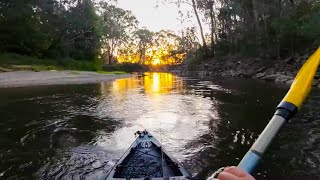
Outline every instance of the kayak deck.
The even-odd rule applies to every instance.
[[[186,179],[190,179],[191,176],[188,173],[180,164],[175,158],[169,156],[161,146],[159,142],[149,133],[146,131],[142,132],[138,131],[139,136],[137,138],[131,146],[114,167],[109,174],[107,179],[163,179],[174,178],[178,180]]]
[[[128,177],[132,178],[147,177],[163,177],[163,175],[168,176],[182,176],[182,174],[179,170],[178,166],[164,154],[161,153],[161,148],[150,142],[151,144],[146,143],[146,144],[140,145],[134,148],[132,148],[130,153],[118,167],[114,177],[117,178],[121,178]],[[162,165],[162,155],[164,160]],[[148,148],[143,147],[144,145],[148,146]]]

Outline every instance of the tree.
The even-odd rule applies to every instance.
[[[111,64],[114,58],[113,57],[115,53],[116,48],[118,48],[123,44],[127,42],[132,38],[131,36],[135,30],[137,26],[138,22],[131,12],[129,11],[124,10],[113,5],[104,4],[103,8],[102,19],[103,17],[104,28],[103,26],[104,31],[102,41],[102,47],[103,47],[107,58],[108,64]]]
[[[181,38],[172,31],[165,30],[161,30],[161,31],[155,33],[154,36],[154,46],[155,52],[152,53],[153,59],[151,59],[152,64],[167,64],[171,65],[179,63],[184,58],[185,52],[179,50],[179,42],[181,42]]]
[[[0,50],[5,51],[21,53],[31,55],[39,55],[40,52],[46,48],[44,41],[46,41],[47,37],[45,33],[41,32],[41,23],[37,17],[37,15],[33,8],[36,4],[31,0],[27,1],[19,1],[9,0],[7,1],[2,1],[0,4]]]
[[[99,17],[96,13],[96,10],[91,0],[78,0],[77,6],[70,8],[70,12],[67,17],[71,25],[67,32],[70,35],[67,35],[65,41],[64,39],[64,44],[67,45],[71,43],[73,47],[71,48],[70,56],[76,59],[85,59],[89,60],[96,59],[100,51],[100,40],[102,36],[101,22]]]
[[[71,57],[76,59],[95,60],[100,50],[100,44],[99,44],[101,36],[100,19],[96,12],[96,8],[91,0],[66,0],[62,1],[50,0],[35,0],[17,1],[10,0],[0,3],[1,14],[0,23],[0,47],[2,51],[5,51],[41,57],[59,58],[60,57]]]
[[[185,52],[182,51],[182,49],[179,49],[179,42],[181,42],[181,37],[177,36],[173,31],[167,31],[163,30],[158,32],[153,33],[148,30],[143,28],[136,31],[134,35],[135,38],[131,42],[126,44],[119,49],[117,53],[117,58],[118,62],[123,63],[137,63],[149,65],[164,65],[181,63],[182,59],[184,59]]]
[[[197,7],[199,5],[197,5],[195,0],[191,0],[194,13],[196,17],[200,30],[201,37],[202,39],[203,47],[205,55],[205,56],[209,56],[210,52],[209,54],[209,51],[205,38],[202,25],[198,12]]]
[[[153,33],[150,31],[144,28],[142,29],[138,29],[134,34],[134,38],[135,36],[138,45],[137,46],[139,54],[139,63],[142,64],[144,63],[145,54],[147,49],[151,47],[153,42]]]
[[[199,12],[200,9],[198,8],[201,6],[197,0],[166,0],[169,1],[171,3],[175,3],[178,7],[178,8],[182,6],[183,5],[189,5],[192,9],[194,15],[197,21],[199,28],[201,38],[202,42],[202,46],[203,50],[205,56],[210,56],[211,54],[206,41],[205,34],[204,32],[202,23]],[[181,11],[178,12],[183,16],[183,12]],[[187,14],[190,12],[186,12]],[[189,15],[188,16],[189,18]]]
[[[179,49],[178,50],[179,52],[183,52],[185,53],[187,58],[191,57],[199,48],[201,46],[199,43],[199,41],[196,35],[196,28],[194,27],[190,27],[192,28],[188,28],[181,32],[181,37],[179,40],[178,44]]]
[[[203,12],[206,19],[210,19],[209,23],[210,25],[210,35],[211,45],[210,50],[211,56],[214,56],[214,48],[215,42],[218,38],[217,37],[216,27],[217,25],[215,11],[217,10],[214,8],[215,4],[214,0],[197,0],[198,2],[198,8]]]

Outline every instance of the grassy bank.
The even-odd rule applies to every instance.
[[[54,59],[43,59],[27,56],[11,53],[4,53],[0,54],[0,72],[12,71],[23,70],[37,71],[54,70],[75,70],[94,71],[100,71],[102,66],[97,62],[93,62],[76,60],[70,58]]]
[[[121,64],[103,65],[97,61],[95,62],[84,61],[76,60],[70,58],[54,59],[43,59],[22,55],[11,53],[0,53],[0,72],[19,71],[19,70],[28,71],[36,71],[59,70],[70,70],[91,71],[95,71],[101,74],[124,74],[132,72],[143,72],[149,70],[148,66],[139,64],[125,63],[127,64]]]
[[[122,63],[124,64],[119,64],[105,65],[101,68],[105,71],[110,71],[127,72],[145,72],[149,70],[150,68],[148,66],[139,64],[137,63]]]
[[[123,71],[97,71],[98,74],[118,74],[116,75],[129,74],[127,72]]]

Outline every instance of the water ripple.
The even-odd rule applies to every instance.
[[[254,142],[272,115],[275,107],[288,89],[258,81],[239,79],[223,79],[201,80],[194,78],[182,78],[165,73],[156,73],[141,77],[136,77],[91,85],[52,86],[48,87],[21,88],[1,90],[0,112],[3,118],[0,124],[0,179],[104,179],[108,171],[118,160],[135,138],[133,133],[138,130],[147,129],[160,141],[165,148],[199,179],[204,179],[212,174],[218,168],[229,165],[236,165]],[[255,175],[259,179],[277,179],[308,176],[318,177],[320,173],[320,130],[320,109],[319,92],[315,91],[297,117],[285,126],[266,154]]]

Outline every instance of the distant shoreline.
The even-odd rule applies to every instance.
[[[42,71],[38,72],[28,71],[20,71],[6,72],[0,73],[0,88],[15,87],[37,86],[46,85],[54,85],[75,84],[86,84],[104,82],[110,81],[118,79],[131,77],[131,74],[123,74],[119,75],[115,74],[103,74],[95,72],[85,71],[76,71],[67,70],[63,71]]]
[[[240,58],[235,56],[231,56],[223,58],[213,58],[204,60],[204,63],[195,65],[190,61],[184,63],[173,70],[171,72],[181,76],[195,76],[201,78],[210,78],[222,76],[225,77],[241,77],[246,78],[257,79],[271,82],[280,83],[291,85],[293,82],[296,75],[300,69],[309,57],[314,53],[314,49],[310,49],[306,54],[289,57],[283,60],[272,59],[250,58]],[[317,73],[313,82],[313,86],[320,88],[320,74]]]

